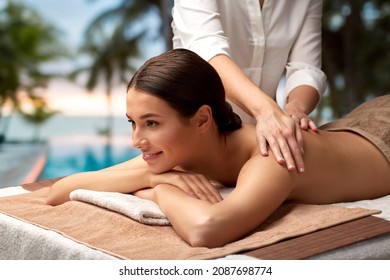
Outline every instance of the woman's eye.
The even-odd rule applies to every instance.
[[[158,125],[158,123],[154,121],[147,121],[146,124],[148,127],[154,127]]]
[[[132,120],[128,119],[128,121],[131,125],[133,128],[135,126],[135,122]]]

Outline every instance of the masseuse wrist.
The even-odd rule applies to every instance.
[[[306,114],[307,115],[309,113],[307,108],[302,103],[297,100],[292,100],[285,105],[284,110],[287,111],[291,112],[298,111]]]
[[[268,96],[264,97],[263,97],[258,101],[261,101],[253,105],[253,116],[256,120],[256,122],[260,122],[264,121],[264,119],[271,115],[276,111],[280,111],[281,110],[278,106],[276,102]]]

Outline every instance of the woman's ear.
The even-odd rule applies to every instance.
[[[201,131],[205,131],[209,128],[213,121],[212,112],[211,108],[207,105],[202,105],[198,110],[194,116],[193,119],[193,121],[197,128],[201,130]]]

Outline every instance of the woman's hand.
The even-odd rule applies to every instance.
[[[155,174],[152,178],[151,187],[154,187],[160,184],[169,184],[176,187],[181,189],[187,194],[193,197],[213,203],[216,203],[222,201],[222,197],[216,188],[211,181],[201,174],[190,173],[181,171],[170,171],[163,173],[159,174]]]

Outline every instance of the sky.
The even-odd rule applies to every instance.
[[[82,41],[83,31],[91,20],[107,8],[115,6],[121,0],[68,0],[64,1],[48,0],[18,0],[23,3],[39,12],[43,18],[57,28],[61,30],[61,41],[66,42],[68,49],[76,51]],[[70,82],[64,79],[57,79],[50,82],[48,88],[42,92],[48,101],[48,106],[52,109],[59,110],[65,115],[81,116],[82,115],[106,115],[108,111],[107,105],[103,88],[97,89],[90,94],[81,86]],[[113,112],[119,116],[123,116],[125,111],[125,97],[126,85],[118,85],[113,92]],[[72,60],[67,61],[62,60],[47,65],[49,70],[51,66],[55,69],[72,69],[76,61]],[[150,50],[146,55],[145,60],[151,56],[161,53],[163,50],[163,46],[150,46]]]

